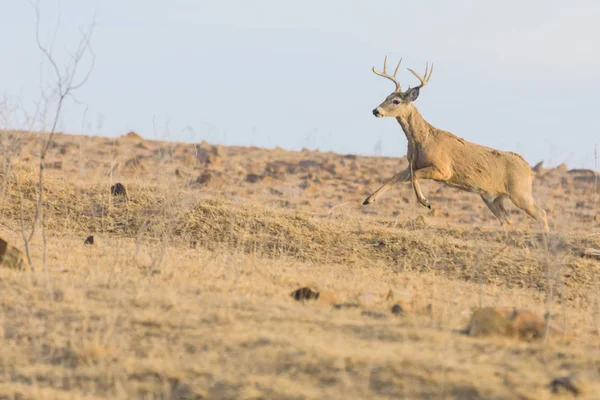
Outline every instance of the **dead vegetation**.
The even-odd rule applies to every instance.
[[[538,167],[534,192],[548,213],[551,233],[549,254],[542,250],[541,231],[520,210],[510,209],[515,226],[502,229],[477,197],[427,181],[421,185],[438,207],[432,212],[417,206],[409,184],[401,185],[367,211],[359,203],[387,177],[405,168],[406,160],[303,151],[299,152],[150,141],[131,133],[117,139],[56,134],[45,162],[62,166],[45,170],[45,221],[48,233],[48,258],[46,270],[27,271],[0,267],[0,337],[0,398],[325,398],[547,398],[574,395],[562,378],[577,372],[576,392],[582,398],[594,398],[599,388],[597,340],[599,329],[598,260],[589,249],[600,249],[600,223],[593,181],[589,172]],[[20,191],[26,224],[34,218],[38,195],[34,152],[38,136],[4,131],[3,143],[19,140],[20,146],[11,146],[16,162],[0,168],[0,236],[20,248]],[[31,243],[33,261],[40,266],[42,237],[37,233]],[[113,192],[118,183],[126,190],[123,196]],[[552,337],[544,335],[551,323]]]

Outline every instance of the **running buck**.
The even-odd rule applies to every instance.
[[[387,55],[384,64],[383,72],[377,72],[373,66],[374,73],[390,80],[395,83],[395,91],[386,98],[372,113],[377,117],[395,117],[407,137],[408,144],[407,157],[409,166],[389,179],[363,202],[363,205],[371,204],[395,183],[411,180],[417,199],[423,205],[431,209],[430,203],[423,194],[418,181],[422,179],[431,179],[462,190],[479,194],[487,206],[503,225],[512,223],[504,204],[508,199],[540,223],[547,233],[548,229],[546,212],[536,203],[532,195],[533,173],[529,164],[519,154],[497,150],[469,142],[446,131],[435,128],[424,119],[412,103],[418,98],[420,90],[429,82],[433,71],[433,63],[430,70],[426,65],[425,74],[421,76],[411,69],[408,70],[421,81],[419,86],[403,91],[396,77],[402,60],[398,64],[392,76],[387,73]]]

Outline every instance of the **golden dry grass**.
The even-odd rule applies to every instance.
[[[534,192],[548,211],[552,234],[549,254],[542,249],[540,233],[534,222],[515,209],[515,226],[502,230],[478,197],[429,182],[422,185],[437,212],[418,207],[409,185],[399,185],[377,203],[365,208],[359,203],[384,179],[401,169],[405,160],[306,152],[159,142],[126,135],[118,139],[57,135],[47,169],[48,264],[42,269],[42,238],[38,231],[31,246],[36,271],[16,271],[0,267],[0,398],[173,398],[290,399],[345,398],[570,398],[568,392],[552,394],[548,384],[557,377],[576,373],[581,398],[597,398],[600,388],[598,260],[580,256],[585,247],[600,248],[600,211],[594,197],[594,184],[586,171],[540,170]],[[1,135],[14,167],[2,166],[0,188],[0,236],[20,247],[18,190],[23,193],[26,222],[33,216],[37,191],[36,150],[41,136],[6,131]],[[524,308],[542,315],[549,310],[561,335],[530,342],[503,338],[473,338],[460,333],[468,324],[471,309],[480,305]],[[334,292],[340,308],[324,302],[295,302],[288,294],[301,285]],[[390,288],[410,309],[404,315],[391,314],[392,300],[385,300]],[[120,181],[127,187],[127,197],[110,195],[110,185]],[[87,235],[95,235],[95,245],[82,245]],[[19,175],[18,187],[12,173]]]

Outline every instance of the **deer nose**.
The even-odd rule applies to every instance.
[[[374,116],[379,116],[380,114],[379,110],[377,109],[379,108],[377,108],[372,111],[372,112]]]

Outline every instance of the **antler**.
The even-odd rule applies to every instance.
[[[400,60],[394,72],[393,76],[391,76],[387,73],[386,69],[387,65],[387,55],[386,57],[385,55],[383,72],[377,72],[373,66],[372,71],[377,75],[381,76],[390,80],[394,82],[396,86],[396,88],[395,92],[401,92],[401,86],[399,82],[397,81],[396,76],[401,64],[402,58]]]
[[[429,71],[428,62],[426,65],[425,75],[424,73],[424,78],[422,77],[413,70],[409,68],[408,69],[411,73],[419,79],[421,83],[417,88],[421,88],[425,86],[427,84],[431,77],[433,70],[433,62],[431,68]]]

